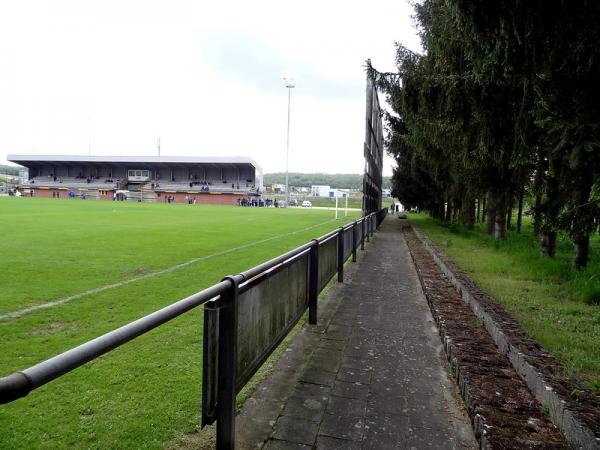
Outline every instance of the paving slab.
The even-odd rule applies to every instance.
[[[345,282],[336,284],[319,304],[319,325],[305,326],[293,341],[281,361],[276,364],[270,376],[259,386],[238,417],[236,440],[238,448],[291,449],[295,448],[332,449],[478,449],[471,425],[450,373],[438,334],[397,219],[389,216],[356,261],[345,266]]]

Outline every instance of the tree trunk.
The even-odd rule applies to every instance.
[[[587,266],[587,262],[589,253],[589,236],[578,236],[574,241],[573,245],[573,249],[574,253],[572,264],[573,268],[577,270],[582,270]]]
[[[540,246],[540,256],[553,258],[555,255],[556,241],[557,233],[554,231],[548,231],[543,234]]]
[[[486,214],[487,214],[486,203],[486,198],[487,197],[483,196],[482,203],[482,207],[481,222],[482,224],[485,220]]]
[[[475,218],[475,222],[478,223],[480,222],[481,203],[481,199],[477,197],[476,202],[476,209]]]
[[[541,214],[539,211],[539,209],[541,205],[541,197],[540,195],[536,195],[535,200],[534,212],[533,217],[533,227],[534,233],[535,235],[539,235],[541,231]]]
[[[445,220],[450,223],[452,222],[452,216],[453,210],[452,199],[450,198],[448,198],[446,204],[446,213]]]
[[[523,185],[519,193],[518,205],[517,224],[517,233],[521,233],[522,223],[523,208],[524,192],[525,189]]]
[[[466,228],[470,230],[474,229],[474,226],[476,217],[475,208],[475,204],[473,200],[468,198],[463,201],[462,206],[460,210],[460,221]]]
[[[573,243],[573,260],[572,265],[575,270],[583,270],[587,265],[589,250],[589,231],[583,231],[597,228],[598,215],[594,218],[585,213],[584,206],[589,200],[594,180],[594,176],[592,170],[588,167],[581,170],[576,197],[576,212],[573,219],[573,229],[578,231],[575,235]]]
[[[512,211],[514,203],[514,197],[512,187],[506,198],[506,206],[504,219],[505,223],[505,231],[511,229],[512,215]]]
[[[459,220],[460,215],[461,211],[461,202],[454,200],[453,203],[453,216],[452,221],[453,223],[457,223]]]
[[[496,214],[494,209],[489,208],[487,209],[486,222],[486,233],[490,235],[494,234],[495,224],[495,218]]]
[[[543,230],[542,229],[542,214],[540,210],[542,201],[542,193],[544,184],[547,184],[552,179],[545,175],[548,169],[549,169],[548,164],[544,157],[544,151],[542,148],[538,148],[537,153],[537,157],[535,173],[533,181],[532,192],[535,193],[535,199],[533,211],[533,230],[535,235],[539,236]]]
[[[506,217],[504,209],[496,206],[495,224],[494,233],[495,238],[497,241],[506,239]]]
[[[444,203],[442,202],[441,204],[437,204],[434,206],[433,213],[434,218],[438,219],[438,220],[442,221],[445,219],[444,210]]]

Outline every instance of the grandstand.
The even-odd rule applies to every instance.
[[[29,179],[17,186],[23,195],[58,198],[66,198],[75,197],[97,199],[154,202],[163,202],[168,199],[172,202],[183,203],[187,201],[202,204],[214,204],[235,205],[240,197],[260,196],[263,184],[262,170],[253,159],[245,157],[184,157],[164,156],[152,157],[130,156],[75,156],[53,155],[8,155],[7,160],[25,167],[29,170]]]

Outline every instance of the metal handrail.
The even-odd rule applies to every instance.
[[[319,243],[317,244],[324,244],[334,238],[336,238],[339,232],[339,229],[334,231],[333,232],[323,236],[315,240]]]
[[[260,264],[246,271],[240,273],[244,280],[245,281],[249,280],[266,271],[269,270],[287,260],[310,248],[314,244],[310,243],[307,243],[270,260],[266,262]]]
[[[316,239],[319,243],[322,243],[337,235],[339,229],[336,229]]]
[[[230,281],[224,280],[199,292],[114,330],[33,366],[0,379],[0,404],[7,403],[27,395],[33,390],[57,378],[151,330],[173,319],[226,293],[231,287]],[[376,213],[372,213],[355,221],[346,227],[341,227],[316,239],[246,271],[238,276],[241,283],[245,283],[293,259],[314,247],[329,241],[344,231],[361,222],[366,223],[376,217]]]
[[[152,313],[85,343],[26,369],[0,379],[0,403],[7,403],[25,396],[31,391],[121,345],[171,320],[192,309],[197,307],[222,294],[231,285],[226,281],[222,281],[208,288]]]

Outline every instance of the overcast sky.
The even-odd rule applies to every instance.
[[[296,74],[296,88],[292,90],[289,170],[301,172],[362,173],[363,165],[365,75],[363,65],[368,57],[379,70],[394,70],[394,41],[418,51],[419,45],[412,19],[412,7],[404,0],[341,1],[333,0],[290,2],[280,1],[78,0],[0,1],[0,161],[9,153],[52,154],[157,155],[156,140],[161,137],[161,155],[195,156],[236,155],[253,157],[266,172],[285,171],[287,92],[282,77],[286,72]],[[391,174],[389,157],[383,173]]]

